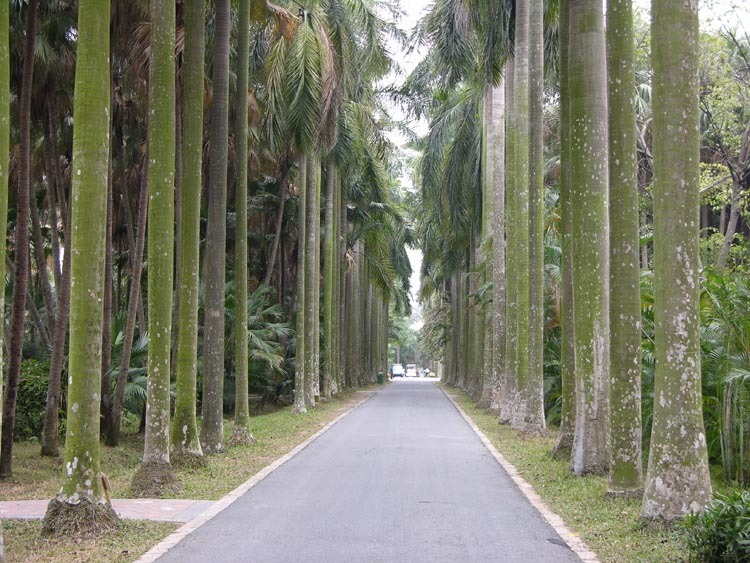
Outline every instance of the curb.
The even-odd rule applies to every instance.
[[[242,484],[216,502],[211,506],[193,519],[186,523],[138,558],[134,563],[152,563],[181,541],[188,535],[206,523],[225,509],[269,475],[274,471],[290,460],[341,420],[374,396],[378,392],[374,392],[343,413],[289,452],[262,469]]]
[[[474,422],[448,393],[440,386],[441,391],[452,404],[458,412],[479,438],[482,443],[502,467],[521,492],[544,519],[556,532],[569,548],[585,563],[601,563],[598,557],[577,534],[573,533],[560,516],[553,512],[532,487],[521,475],[515,467],[500,453]]]

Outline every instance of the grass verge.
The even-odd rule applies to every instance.
[[[477,408],[470,397],[455,389],[443,385],[443,389],[454,399],[494,445],[531,485],[553,511],[562,517],[572,531],[580,536],[602,561],[619,563],[687,561],[687,548],[679,533],[672,531],[656,531],[642,527],[640,517],[641,498],[618,498],[607,496],[607,478],[591,476],[582,478],[573,475],[567,462],[553,459],[551,454],[555,439],[523,436],[507,427],[498,424],[497,417],[486,410]]]
[[[251,418],[251,427],[255,444],[231,448],[222,454],[209,456],[205,467],[175,468],[175,473],[183,485],[181,492],[172,498],[203,500],[217,500],[241,484],[261,469],[288,452],[372,393],[367,389],[341,394],[301,416],[292,415],[289,408]],[[123,521],[117,531],[102,536],[85,538],[46,539],[40,537],[41,521],[6,520],[2,522],[6,557],[9,562],[68,562],[133,561],[174,530],[179,524],[141,521]],[[14,443],[14,479],[0,482],[0,500],[52,499],[59,488],[62,469],[62,458],[41,458],[38,442]],[[129,434],[122,437],[121,445],[116,448],[101,446],[102,471],[108,475],[113,489],[113,498],[130,498],[130,483],[141,462],[143,437]],[[225,439],[232,435],[233,424],[228,419],[225,423]]]

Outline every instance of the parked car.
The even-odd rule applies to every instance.
[[[404,367],[402,364],[398,363],[393,365],[391,369],[391,376],[394,377],[404,377],[405,372]]]
[[[418,375],[417,368],[415,364],[407,364],[406,367],[406,374],[405,372],[406,377],[417,377]]]

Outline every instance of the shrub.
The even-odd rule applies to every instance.
[[[684,526],[688,548],[699,562],[750,562],[750,491],[735,491],[726,495],[718,494],[706,510],[699,514],[692,513],[686,517]]]
[[[28,440],[34,438],[41,438],[43,426],[48,384],[49,370],[49,363],[29,358],[22,361],[16,406],[14,426],[14,440]],[[60,430],[64,432],[64,412],[61,406]],[[63,387],[63,396],[62,405],[64,405],[65,384]]]

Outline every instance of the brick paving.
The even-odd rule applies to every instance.
[[[127,519],[148,520],[183,523],[188,522],[214,504],[214,501],[207,501],[172,499],[112,499],[112,506],[121,518]],[[44,516],[49,500],[29,500],[25,501],[0,501],[0,519],[40,519]]]

